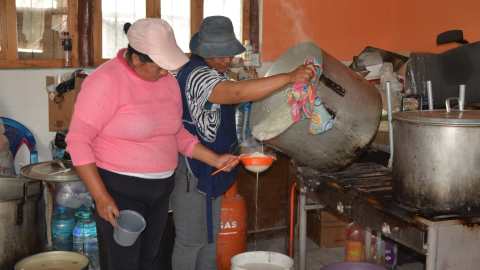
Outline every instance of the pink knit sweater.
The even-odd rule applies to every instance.
[[[182,103],[180,91],[177,81],[171,73],[155,82],[149,82],[142,79],[129,67],[123,56],[125,49],[119,51],[117,57],[105,63],[86,78],[82,85],[82,89],[76,102],[72,122],[66,139],[67,145],[67,150],[71,155],[73,164],[76,166],[94,163],[103,169],[122,172],[147,173],[167,172],[175,169],[178,161],[178,152],[192,158],[193,149],[198,139],[183,128],[182,117]]]

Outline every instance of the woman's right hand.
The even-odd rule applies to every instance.
[[[114,217],[120,218],[120,213],[118,208],[113,198],[112,198],[108,193],[103,196],[97,200],[96,198],[95,201],[95,209],[97,213],[100,217],[104,219],[108,222],[110,222],[113,227],[116,227],[115,221]]]
[[[289,83],[292,84],[298,82],[308,83],[312,78],[314,76],[314,72],[315,68],[313,64],[306,64],[308,65],[303,65],[298,67],[293,71],[289,73],[288,72],[289,79]]]

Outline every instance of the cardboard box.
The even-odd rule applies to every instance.
[[[345,238],[346,228],[349,223],[349,219],[347,217],[331,212],[324,210],[319,210],[315,211],[307,211],[307,236],[313,241],[321,248],[344,247],[345,245]]]
[[[53,132],[58,131],[63,131],[68,130],[70,125],[73,113],[75,103],[78,95],[81,89],[81,85],[88,74],[76,74],[75,83],[75,88],[59,96],[57,91],[52,92],[54,97],[55,98],[51,98],[51,92],[48,93],[49,117],[49,131]],[[55,82],[55,78],[47,75],[46,80],[46,86],[53,85]]]

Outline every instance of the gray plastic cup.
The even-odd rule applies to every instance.
[[[146,228],[146,222],[142,215],[134,211],[130,210],[123,210],[119,212],[121,216],[118,220],[115,216],[116,227],[114,229],[114,239],[119,245],[127,247],[133,245],[142,231]]]

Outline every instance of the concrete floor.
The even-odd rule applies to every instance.
[[[307,270],[319,270],[323,267],[331,264],[344,261],[344,247],[334,248],[319,248],[314,242],[307,238],[306,267]],[[284,254],[285,248],[285,238],[278,238],[274,239],[248,243],[247,248],[248,251],[267,251],[276,252]],[[398,266],[397,270],[424,270],[424,264],[419,262],[415,262],[413,263],[409,263]],[[298,237],[295,242],[294,257],[294,269],[298,269]]]

